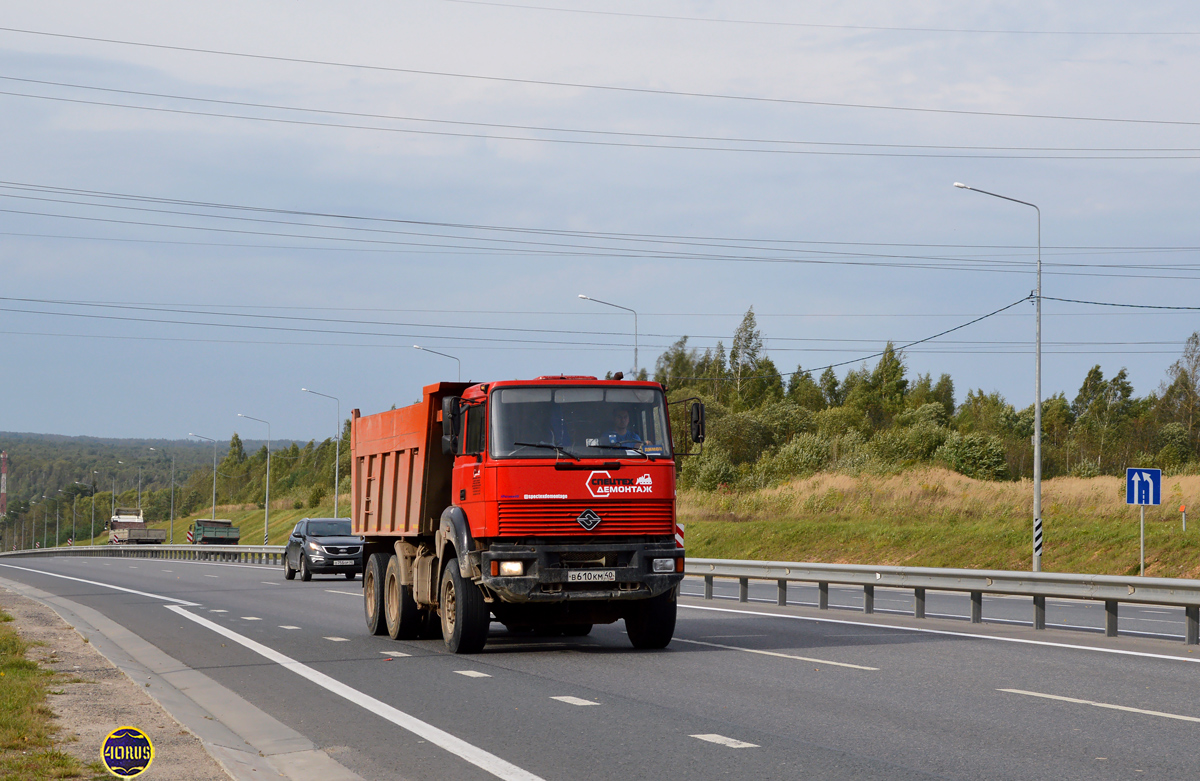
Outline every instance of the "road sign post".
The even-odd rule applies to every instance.
[[[1161,469],[1138,469],[1128,468],[1127,473],[1127,504],[1140,506],[1140,543],[1139,576],[1144,576],[1144,509],[1146,505],[1161,505]]]

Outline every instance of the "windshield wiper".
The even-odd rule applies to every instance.
[[[629,445],[595,445],[595,447],[602,449],[610,449],[631,450],[641,455],[648,460],[654,460],[659,456],[652,456],[644,451],[639,443],[633,443]]]
[[[580,461],[579,457],[568,451],[562,446],[544,442],[533,443],[527,442],[513,442],[514,445],[521,446],[546,448],[555,450],[558,455],[571,458],[576,461]]]

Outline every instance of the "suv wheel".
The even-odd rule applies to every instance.
[[[300,567],[299,571],[301,580],[306,582],[311,581],[312,575],[308,562],[307,555],[302,554],[300,558]]]

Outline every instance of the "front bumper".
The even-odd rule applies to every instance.
[[[492,544],[488,550],[478,553],[481,584],[505,602],[528,603],[553,603],[582,600],[637,600],[657,596],[672,589],[683,580],[682,566],[673,572],[657,573],[651,571],[651,560],[667,558],[682,560],[685,552],[671,541],[659,543],[621,543],[520,545]],[[520,561],[524,563],[524,575],[512,577],[491,575],[493,561]]]
[[[363,571],[362,555],[360,554],[355,556],[308,556],[309,566],[313,574],[325,574],[351,572],[359,573]]]

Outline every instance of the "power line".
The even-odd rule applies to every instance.
[[[1171,306],[1117,303],[1101,302],[1051,297],[1043,296],[1043,300],[1048,300],[1071,303],[1083,304],[1099,306],[1142,309],[1157,310],[1180,310],[1193,311],[1200,310],[1200,307],[1194,306]]]
[[[11,27],[0,27],[0,31],[28,35],[152,49],[241,58],[256,60],[346,68],[413,75],[452,78],[500,83],[558,87],[621,93],[720,100],[783,105],[795,105],[965,116],[1178,126],[1199,126],[1200,121],[1167,120],[969,110],[810,100],[622,86],[495,76],[342,62],[309,58],[291,57],[162,44],[31,30]]]
[[[1010,35],[1115,36],[1192,36],[1200,34],[1194,31],[1097,31],[1075,30],[1028,30],[993,28],[950,28],[833,24],[715,18],[566,8],[525,4],[493,2],[486,0],[442,0],[447,2],[512,9],[548,11],[552,12],[661,20],[698,22],[720,24],[860,31]]]
[[[1120,147],[1017,147],[838,142],[708,136],[569,128],[453,120],[356,112],[160,93],[5,76],[0,76],[0,80],[136,96],[282,111],[398,121],[539,132],[686,142],[816,147],[924,150],[914,153],[698,146],[694,143],[679,144],[614,141],[590,141],[566,138],[551,138],[443,131],[295,120],[215,112],[204,112],[3,91],[0,95],[127,109],[244,120],[363,130],[530,142],[558,143],[674,150],[887,157],[910,157],[964,159],[1070,159],[1087,160],[1194,159],[1199,156],[1178,153],[1200,152],[1200,148]],[[1038,154],[977,154],[981,152],[1042,153]],[[973,154],[934,153],[930,150],[948,150]]]

